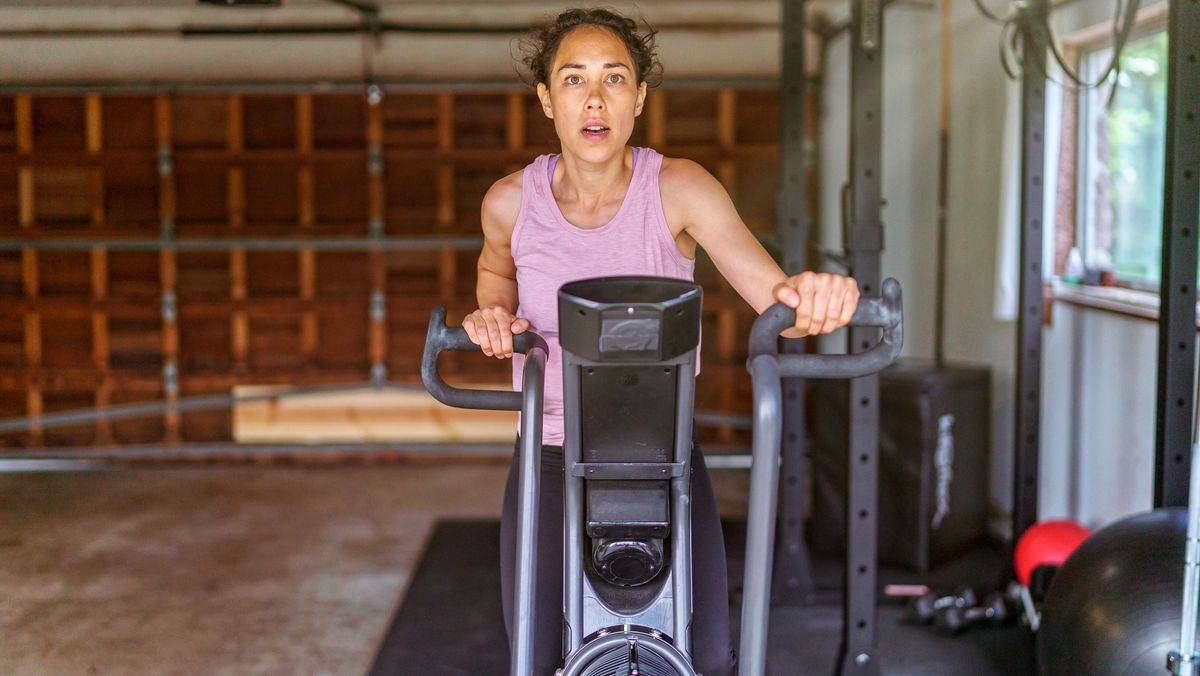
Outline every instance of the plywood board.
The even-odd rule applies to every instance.
[[[464,410],[443,405],[423,391],[391,390],[376,391],[368,389],[336,394],[305,395],[236,404],[233,413],[233,438],[240,443],[267,443],[452,442],[473,443],[514,441],[519,417],[516,412]],[[234,388],[235,397],[254,396],[286,391],[286,387],[244,386]]]

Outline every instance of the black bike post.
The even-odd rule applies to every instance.
[[[844,579],[843,634],[838,671],[844,674],[879,674],[881,670],[877,646],[876,623],[876,580],[878,480],[879,378],[874,374],[851,380],[849,388],[848,417],[850,423],[846,517],[847,545]],[[882,67],[883,13],[881,0],[856,0],[852,3],[850,76],[851,80],[850,195],[845,244],[850,270],[864,296],[879,294],[881,280],[880,256],[884,241],[881,217]],[[849,353],[859,353],[877,342],[878,329],[858,327],[849,329]]]
[[[529,674],[533,672],[533,656],[537,578],[538,574],[536,545],[538,538],[537,526],[540,496],[539,480],[540,476],[542,439],[542,416],[544,393],[544,377],[548,353],[544,345],[527,351],[524,365],[521,416],[521,451],[518,482],[517,531],[517,576],[514,586],[514,632],[510,666],[512,674]]]
[[[761,676],[765,673],[769,614],[769,591],[772,586],[771,558],[773,553],[782,423],[781,378],[860,378],[876,373],[892,363],[899,355],[903,342],[902,303],[899,283],[889,278],[883,285],[882,298],[862,298],[850,325],[884,328],[882,341],[852,355],[778,354],[778,334],[795,322],[795,310],[782,304],[773,305],[755,321],[750,335],[748,369],[752,374],[753,394],[753,460],[751,469],[747,527],[741,633],[739,648],[739,673],[743,676]]]
[[[514,582],[514,609],[512,642],[510,648],[510,676],[522,676],[533,673],[534,615],[537,583],[536,554],[540,467],[545,366],[548,355],[547,343],[536,333],[528,332],[513,337],[514,351],[525,355],[522,392],[452,388],[442,379],[437,370],[438,357],[444,350],[478,352],[479,348],[460,327],[450,327],[445,324],[446,308],[437,306],[431,314],[421,364],[422,381],[428,392],[440,403],[460,408],[496,410],[518,410],[522,412],[520,436],[521,450],[518,480],[516,575]]]

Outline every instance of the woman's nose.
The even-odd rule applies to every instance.
[[[603,110],[605,106],[604,100],[600,88],[594,88],[589,91],[589,93],[586,104],[588,110]]]

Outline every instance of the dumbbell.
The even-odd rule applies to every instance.
[[[1040,608],[1029,589],[1017,581],[1011,581],[1007,586],[1005,594],[1010,613],[1018,616],[1023,626],[1027,627],[1032,631],[1036,632],[1040,624]]]
[[[933,620],[940,609],[951,607],[957,607],[963,609],[970,608],[976,604],[977,600],[973,590],[969,588],[961,588],[957,594],[940,597],[933,593],[929,593],[910,599],[906,611],[907,619],[912,622],[926,624]]]
[[[936,612],[935,622],[938,629],[948,633],[955,634],[962,632],[972,624],[989,621],[997,626],[1006,622],[1009,616],[1009,612],[1004,595],[999,593],[995,593],[988,596],[984,605],[976,607],[962,607],[954,605],[948,605],[941,608]]]

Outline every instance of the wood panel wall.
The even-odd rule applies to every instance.
[[[442,302],[457,319],[472,308],[476,252],[438,246],[426,251],[223,250],[191,251],[167,247],[133,251],[97,246],[84,250],[57,250],[42,243],[67,240],[323,237],[477,236],[479,203],[490,183],[553,148],[553,129],[528,91],[444,90],[388,93],[376,106],[357,93],[171,93],[0,96],[0,239],[9,244],[0,250],[0,419],[43,416],[47,413],[228,392],[236,385],[366,382],[373,376],[415,383],[429,309]],[[681,88],[654,91],[631,142],[702,162],[727,187],[752,230],[773,232],[779,103],[774,90]],[[702,256],[697,275],[705,287],[705,348],[697,408],[746,411],[750,384],[744,370],[745,340],[753,315]],[[0,435],[0,445],[30,447],[229,440],[229,410],[157,415]],[[504,381],[509,364],[465,357],[447,365],[473,380]]]

